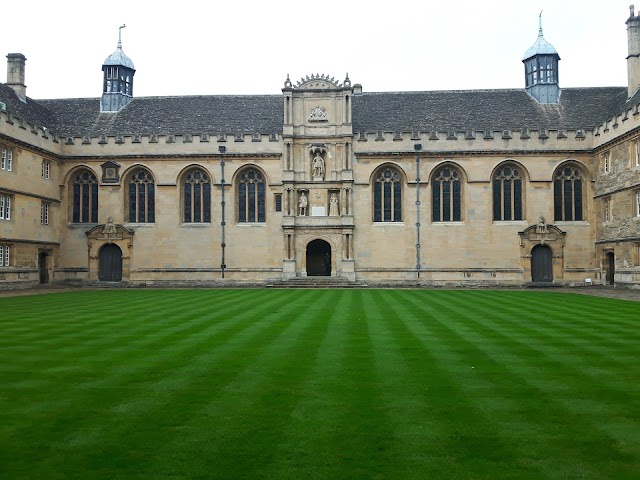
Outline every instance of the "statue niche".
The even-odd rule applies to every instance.
[[[323,146],[313,145],[310,150],[313,157],[311,163],[311,174],[313,181],[323,181],[325,177],[325,161],[322,154],[326,153],[326,148]]]

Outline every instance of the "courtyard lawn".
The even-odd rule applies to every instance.
[[[229,290],[119,290],[85,291],[0,299],[0,479],[299,479],[640,479],[640,303],[541,291],[352,290]]]

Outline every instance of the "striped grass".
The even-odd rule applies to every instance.
[[[379,290],[109,290],[76,292],[0,299],[0,479],[429,479],[640,479],[640,303],[552,292]]]

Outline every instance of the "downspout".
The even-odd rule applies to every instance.
[[[225,182],[224,169],[225,163],[224,158],[224,154],[226,151],[226,146],[219,146],[219,152],[221,155],[220,161],[221,173],[221,266],[221,278],[224,279],[225,267],[226,269],[225,260],[225,249],[226,245],[225,240],[225,227],[226,223],[225,218]]]
[[[420,155],[419,153],[422,147],[421,144],[415,144],[414,148],[416,152],[416,218],[416,263],[417,279],[420,279],[421,266],[420,235],[420,204],[421,206],[420,197]]]

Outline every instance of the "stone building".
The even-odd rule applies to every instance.
[[[294,82],[288,76],[280,93],[269,95],[134,97],[135,66],[120,46],[103,62],[102,96],[98,98],[34,100],[26,96],[24,55],[8,54],[7,84],[0,84],[0,288],[15,288],[50,282],[120,282],[152,285],[295,282],[306,276],[324,276],[328,281],[426,285],[559,284],[611,283],[640,289],[640,20],[632,6],[628,21],[628,83],[627,87],[561,88],[559,81],[559,54],[541,33],[524,57],[524,89],[369,93],[349,79],[313,74]]]

